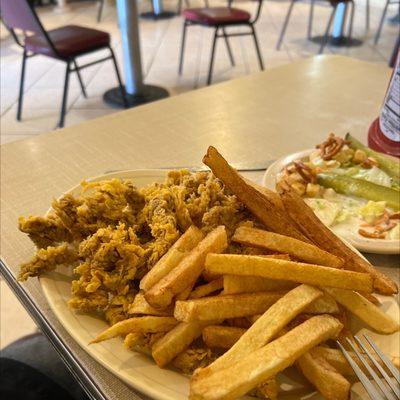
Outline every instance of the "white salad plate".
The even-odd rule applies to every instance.
[[[382,254],[400,254],[400,240],[366,238],[359,235],[357,231],[352,232],[350,231],[346,232],[346,234],[335,232],[335,226],[331,227],[331,230],[344,239],[358,250],[369,253]],[[285,167],[292,162],[309,156],[314,149],[310,149],[299,152],[280,158],[268,167],[262,179],[262,185],[272,190],[275,190],[277,179],[280,174]]]
[[[189,378],[178,372],[171,369],[159,369],[150,356],[130,351],[123,346],[122,338],[116,338],[96,344],[88,345],[91,340],[108,327],[106,321],[97,316],[85,314],[73,310],[68,307],[67,303],[71,296],[71,282],[73,278],[72,267],[64,267],[39,277],[40,283],[45,296],[52,310],[67,331],[80,346],[97,361],[115,375],[132,387],[154,399],[161,400],[187,400],[189,391]],[[322,400],[322,397],[309,386],[305,387],[304,382],[293,368],[290,374],[281,374],[280,378],[284,391],[290,395],[284,395],[287,400],[298,400],[303,399]],[[163,170],[134,170],[113,173],[91,179],[95,181],[114,178],[131,179],[138,188],[152,183],[164,181],[167,172]],[[357,319],[353,318],[350,323],[354,325],[353,332],[368,332],[371,337],[388,356],[398,356],[400,339],[399,333],[383,336],[370,331],[362,326]],[[381,303],[381,308],[389,315],[398,320],[400,315],[398,305],[393,297],[379,296]],[[359,384],[354,384],[352,391],[352,399],[365,399],[365,393]],[[79,185],[66,192],[75,195],[80,193]]]

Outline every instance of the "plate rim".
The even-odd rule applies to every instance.
[[[377,254],[395,255],[400,254],[399,241],[395,240],[387,240],[384,242],[377,242],[376,239],[360,238],[354,239],[350,237],[341,235],[337,235],[349,243],[358,250],[370,253]],[[307,156],[316,149],[306,149],[281,157],[272,163],[266,170],[262,178],[262,186],[274,190],[275,188],[272,182],[275,182],[277,173],[282,169],[282,167],[299,158]]]

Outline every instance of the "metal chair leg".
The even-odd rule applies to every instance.
[[[232,66],[235,66],[235,63],[232,51],[229,43],[228,36],[226,33],[225,28],[222,28],[222,30],[224,38],[226,45],[227,50],[230,61]]]
[[[327,26],[323,40],[322,40],[318,54],[322,54],[325,47],[328,42],[329,36],[329,34],[333,20],[335,14],[337,9],[337,5],[335,5],[331,13]]]
[[[179,75],[182,75],[183,64],[184,58],[184,52],[186,36],[186,30],[188,25],[189,24],[185,21],[183,25],[183,30],[181,44],[180,55],[179,66],[178,71]]]
[[[250,24],[251,30],[252,30],[252,34],[254,41],[255,46],[258,58],[259,64],[261,70],[264,70],[264,65],[260,49],[256,33],[255,29],[253,25],[254,24]]]
[[[25,49],[23,52],[22,64],[20,80],[19,96],[18,99],[17,117],[16,117],[18,121],[21,121],[22,110],[23,100],[24,89],[25,71],[26,67],[27,53]]]
[[[354,1],[351,1],[350,4],[351,8],[350,15],[349,28],[348,33],[348,37],[349,43],[351,43],[352,37],[353,26],[354,18],[355,5]]]
[[[87,95],[87,94],[82,78],[79,70],[78,67],[76,60],[74,59],[73,61],[75,69],[77,74],[78,80],[80,84],[82,93],[85,98],[89,97]]]
[[[216,44],[218,37],[218,35],[219,27],[215,28],[212,45],[210,62],[209,67],[208,75],[207,80],[207,85],[209,85],[211,84],[213,68],[214,58],[215,54]]]
[[[101,22],[104,6],[105,0],[99,0],[100,3],[99,6],[97,18],[97,22]]]
[[[390,0],[387,0],[382,15],[375,37],[374,42],[375,46],[378,43],[381,33],[383,25],[386,15]]]
[[[125,109],[126,108],[130,107],[129,106],[125,89],[123,85],[118,66],[114,52],[112,48],[110,47],[109,47],[116,75],[118,83],[120,90],[121,95]]]
[[[308,23],[307,32],[307,38],[310,39],[311,39],[312,35],[312,28],[313,24],[314,10],[315,0],[311,0],[310,7]]]
[[[280,50],[282,42],[286,32],[287,26],[289,22],[293,8],[294,4],[297,1],[295,0],[291,0],[291,2],[287,13],[282,28],[276,47],[277,50]]]
[[[396,42],[392,51],[391,57],[390,57],[388,65],[390,68],[394,68],[397,58],[398,54],[400,50],[400,36],[398,36]]]
[[[60,117],[58,125],[58,129],[64,127],[65,117],[67,108],[68,96],[69,79],[70,71],[70,61],[67,62],[65,77],[63,93],[63,94]]]

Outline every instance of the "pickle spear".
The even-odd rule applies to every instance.
[[[372,157],[376,159],[379,164],[379,168],[381,169],[397,181],[400,179],[400,160],[396,160],[386,156],[383,154],[375,151],[364,145],[348,133],[347,133],[345,137],[346,140],[350,141],[349,147],[355,150],[360,150],[364,151],[367,155]]]
[[[400,192],[396,190],[363,180],[357,179],[342,175],[332,174],[318,174],[317,179],[319,184],[325,187],[332,188],[338,193],[346,195],[350,195],[374,201],[386,201],[387,206],[397,211],[400,209]]]

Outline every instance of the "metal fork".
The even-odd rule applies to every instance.
[[[400,373],[394,365],[389,359],[365,333],[364,337],[376,354],[382,363],[392,375],[392,379],[387,372],[357,336],[354,337],[357,343],[365,354],[381,375],[380,378],[370,364],[350,340],[346,338],[347,341],[350,346],[372,378],[373,381],[365,374],[339,341],[337,343],[342,352],[372,400],[395,400],[400,399]],[[374,380],[377,386],[377,388],[373,383]]]

